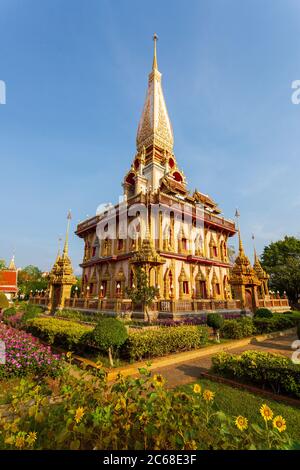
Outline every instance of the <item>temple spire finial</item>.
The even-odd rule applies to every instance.
[[[244,250],[242,242],[240,230],[240,226],[239,222],[240,214],[238,210],[236,208],[235,217],[237,221],[238,234],[239,242],[239,253],[240,255],[244,255]]]
[[[154,50],[153,61],[152,70],[158,70],[157,59],[156,42],[157,44],[158,37],[156,33],[155,32],[153,36],[154,46]]]
[[[69,235],[70,221],[72,217],[71,214],[71,210],[68,211],[67,220],[67,226],[65,242],[63,251],[63,255],[68,255],[68,243]]]
[[[253,233],[252,236],[253,243],[254,255],[254,262],[255,264],[258,260],[259,262],[257,255],[255,243],[255,237]]]
[[[11,270],[16,271],[17,269],[15,263],[15,255],[13,254],[11,261],[10,261],[8,269]]]

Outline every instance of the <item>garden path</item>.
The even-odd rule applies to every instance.
[[[155,373],[161,373],[167,381],[167,386],[171,388],[194,382],[200,377],[201,372],[207,372],[211,366],[211,359],[213,355],[212,353],[207,356],[196,358],[168,366],[163,367],[159,367],[159,363],[155,368]],[[281,354],[290,358],[293,352],[291,346],[296,337],[295,333],[284,336],[280,336],[275,338],[269,338],[259,342],[254,340],[249,344],[235,348],[230,350],[230,353],[239,354],[245,351],[252,350]],[[226,344],[222,350],[226,351]]]

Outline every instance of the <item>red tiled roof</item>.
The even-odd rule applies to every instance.
[[[2,270],[1,272],[0,270],[0,291],[9,293],[10,292],[16,292],[18,291],[17,284],[17,272],[15,271]]]

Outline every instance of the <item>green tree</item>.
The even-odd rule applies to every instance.
[[[125,289],[128,296],[132,301],[133,305],[136,304],[141,304],[143,309],[144,314],[148,322],[150,322],[149,307],[159,292],[158,288],[149,285],[149,280],[146,272],[142,267],[138,266],[135,272],[135,280],[136,286]]]
[[[262,256],[262,264],[263,266],[270,276],[270,288],[276,291],[278,290],[281,294],[286,291],[289,299],[292,304],[297,303],[300,292],[300,240],[292,236],[285,236],[283,240],[273,242],[269,245],[265,247]]]
[[[7,268],[6,267],[6,263],[4,259],[0,259],[0,270]]]
[[[48,285],[48,281],[46,277],[44,277],[42,271],[37,267],[32,265],[28,265],[23,269],[18,272],[18,282],[19,294],[24,294],[27,299],[29,296],[31,291],[35,292],[37,290],[46,290]]]
[[[222,316],[218,313],[209,313],[207,316],[207,325],[212,328],[217,342],[220,342],[220,335],[219,333],[224,323],[224,317]]]
[[[109,360],[112,367],[113,365],[113,350],[123,345],[128,337],[128,333],[126,327],[122,322],[115,318],[101,318],[92,333],[93,339],[98,346],[103,350],[108,351]]]
[[[72,285],[71,290],[71,296],[74,296],[75,294],[76,293],[79,297],[81,292],[82,286],[82,280],[81,276],[76,276],[76,284]]]

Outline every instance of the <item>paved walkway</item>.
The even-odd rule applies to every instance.
[[[208,371],[211,366],[211,358],[213,354],[207,356],[193,359],[168,366],[155,368],[155,373],[161,373],[167,380],[167,386],[171,388],[182,385],[194,382],[195,380],[199,378],[202,371]],[[290,335],[263,340],[265,341],[258,342],[254,340],[248,345],[238,347],[230,350],[230,353],[235,354],[239,354],[245,351],[252,350],[274,353],[281,354],[290,358],[292,354],[291,344],[296,338],[295,334],[288,334]],[[226,345],[224,345],[224,349],[226,352]]]

